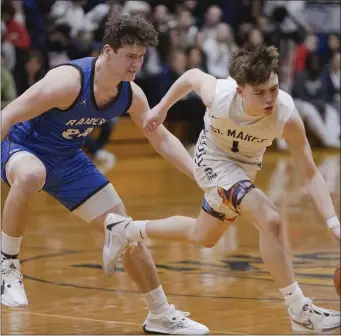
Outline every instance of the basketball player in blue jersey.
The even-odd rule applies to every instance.
[[[142,64],[147,47],[157,45],[157,34],[152,25],[141,18],[129,16],[119,16],[108,20],[105,30],[102,53],[98,58],[86,58],[73,61],[50,70],[44,78],[31,87],[2,111],[1,136],[1,171],[2,179],[11,187],[4,206],[2,222],[2,281],[1,292],[3,304],[10,307],[26,306],[28,302],[25,292],[18,257],[21,241],[26,227],[25,218],[29,200],[42,189],[54,197],[73,213],[85,221],[108,231],[103,224],[108,213],[126,214],[125,208],[111,183],[97,169],[80,148],[94,128],[128,111],[136,124],[142,128],[149,108],[145,94],[133,81]],[[144,331],[148,333],[175,334],[207,334],[209,331],[207,327],[188,318],[188,314],[175,309],[174,305],[169,305],[150,254],[144,245],[140,243],[124,255],[121,261],[129,277],[134,281],[144,297],[150,311],[144,324]],[[193,178],[191,159],[179,140],[163,127],[159,127],[158,131],[145,135],[157,152],[166,158],[178,169]],[[103,259],[105,271],[107,268]]]

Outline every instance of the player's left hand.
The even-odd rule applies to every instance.
[[[331,228],[333,236],[338,240],[340,241],[340,234],[341,226],[339,225],[334,226],[332,229]]]
[[[143,127],[146,130],[150,133],[154,131],[157,127],[163,123],[166,118],[167,114],[167,110],[163,109],[160,104],[159,104],[150,110],[144,122]]]

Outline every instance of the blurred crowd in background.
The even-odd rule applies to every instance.
[[[76,0],[66,1],[44,0],[23,0],[19,1],[1,0],[1,64],[1,109],[45,75],[50,68],[73,59],[89,56],[98,56],[101,51],[101,45],[106,19],[114,13],[125,13],[142,15],[152,22],[159,33],[159,46],[148,51],[142,68],[135,81],[144,91],[151,106],[157,104],[177,78],[188,69],[199,68],[219,78],[228,78],[228,65],[230,55],[246,43],[254,45],[266,44],[276,46],[280,53],[280,87],[291,94],[306,126],[311,146],[340,147],[340,1],[277,1],[253,0],[190,0],[182,1],[168,0],[130,1]],[[167,118],[188,123],[187,143],[195,143],[202,128],[205,107],[197,96],[192,93],[176,104]],[[101,144],[88,144],[88,150],[94,154],[106,141],[113,128],[112,124],[101,131]],[[285,149],[285,141],[279,140],[276,145],[281,149]]]

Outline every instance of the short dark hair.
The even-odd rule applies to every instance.
[[[243,85],[248,84],[252,86],[264,83],[268,80],[272,72],[279,74],[279,54],[276,47],[262,45],[255,48],[248,46],[236,52],[230,59],[229,70],[230,76],[236,81],[238,85]]]
[[[131,45],[136,45],[148,47],[152,46],[156,46],[158,43],[158,34],[152,24],[146,21],[143,17],[136,15],[116,15],[109,18],[106,23],[105,28],[103,40],[103,45],[107,44],[111,47],[116,51],[120,48],[124,46]]]

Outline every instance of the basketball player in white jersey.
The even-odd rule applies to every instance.
[[[253,184],[257,171],[261,169],[263,154],[275,138],[285,137],[292,155],[316,206],[335,237],[340,241],[340,224],[324,180],[315,165],[303,125],[290,95],[279,89],[278,74],[278,53],[275,47],[262,47],[252,50],[241,50],[230,60],[230,78],[219,80],[197,69],[192,69],[183,74],[173,85],[163,99],[150,113],[144,124],[146,130],[153,133],[165,119],[169,108],[193,90],[200,96],[207,107],[204,129],[199,138],[194,159],[194,175],[198,184],[205,192],[201,213],[197,219],[179,216],[153,221],[137,221],[117,215],[109,214],[106,219],[106,225],[112,225],[111,234],[107,238],[109,245],[103,252],[104,268],[107,273],[113,272],[118,259],[129,242],[141,241],[147,238],[187,242],[207,247],[213,247],[232,223],[241,215],[254,224],[259,232],[259,247],[264,263],[276,282],[287,306],[293,330],[307,332],[322,332],[335,330],[340,327],[340,313],[315,306],[310,299],[304,296],[301,289],[295,279],[291,256],[285,239],[283,225],[276,208],[264,193]]]

